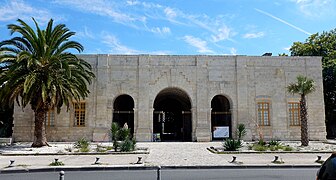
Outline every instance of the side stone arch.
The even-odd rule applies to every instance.
[[[126,123],[130,130],[132,135],[134,134],[135,130],[135,112],[135,102],[133,97],[127,94],[120,94],[114,98],[112,106],[113,110],[112,111],[112,122],[116,122],[120,127],[123,127]]]
[[[233,136],[233,131],[234,133],[233,127],[232,116],[232,110],[233,104],[231,98],[230,98],[226,95],[221,94],[217,94],[211,98],[210,104],[211,110],[211,128],[212,140],[221,140],[227,138],[232,138]]]

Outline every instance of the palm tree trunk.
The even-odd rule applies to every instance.
[[[308,146],[309,142],[308,133],[307,114],[306,102],[305,95],[303,94],[301,95],[300,106],[300,110],[301,126],[301,146]]]
[[[46,146],[48,145],[46,137],[45,126],[45,112],[43,111],[35,111],[35,123],[34,136],[34,140],[32,146],[33,147],[39,147]]]

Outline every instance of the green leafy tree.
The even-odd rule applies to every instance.
[[[33,148],[48,145],[46,135],[44,121],[46,112],[50,109],[55,108],[59,114],[61,106],[65,105],[68,110],[73,100],[79,101],[82,98],[86,98],[89,92],[88,87],[94,75],[90,64],[79,58],[70,51],[83,52],[83,46],[78,42],[69,40],[75,33],[70,31],[64,24],[59,24],[53,27],[53,19],[49,21],[45,30],[41,30],[34,18],[32,19],[35,24],[35,30],[26,23],[20,19],[17,20],[18,24],[8,24],[11,35],[15,34],[20,35],[7,40],[0,42],[0,103],[12,106],[15,100],[23,109],[29,104],[34,112],[35,120]]]
[[[277,55],[279,56],[288,56],[288,54],[284,53],[280,54]]]
[[[321,34],[317,33],[310,36],[303,42],[294,42],[290,49],[291,55],[294,56],[322,56],[323,76],[323,85],[324,95],[325,109],[327,129],[327,136],[332,137],[336,137],[336,76],[336,28],[327,32],[322,32]]]
[[[314,80],[313,80],[301,75],[300,74],[297,78],[297,82],[289,84],[289,86],[287,86],[287,91],[290,93],[295,94],[299,94],[300,96],[300,109],[301,129],[301,142],[302,146],[308,146],[309,142],[308,135],[308,126],[307,121],[308,123],[307,113],[306,100],[306,96],[315,90],[315,84]]]

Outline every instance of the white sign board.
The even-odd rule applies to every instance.
[[[215,138],[225,138],[229,137],[229,126],[216,126],[214,127],[213,136]]]

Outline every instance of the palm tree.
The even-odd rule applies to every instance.
[[[39,147],[48,145],[46,137],[44,121],[46,112],[51,109],[56,108],[58,113],[64,104],[68,110],[73,100],[79,101],[82,98],[86,98],[89,92],[88,87],[94,75],[90,64],[70,52],[74,50],[78,52],[83,52],[83,46],[77,42],[68,39],[76,33],[70,31],[64,24],[59,24],[53,27],[53,19],[49,21],[45,30],[41,30],[33,17],[36,29],[34,31],[30,26],[20,19],[17,20],[19,25],[13,24],[7,25],[12,35],[17,32],[20,36],[0,42],[0,103],[12,105],[15,101],[23,108],[29,104],[34,112],[35,120],[34,138],[32,147]]]
[[[301,75],[297,76],[297,82],[295,83],[293,83],[288,86],[287,85],[287,90],[289,93],[298,94],[300,95],[300,109],[301,129],[301,145],[304,146],[308,146],[309,142],[308,135],[308,126],[307,121],[308,123],[307,114],[306,99],[306,95],[307,95],[315,90],[315,84],[314,80],[313,80]]]

